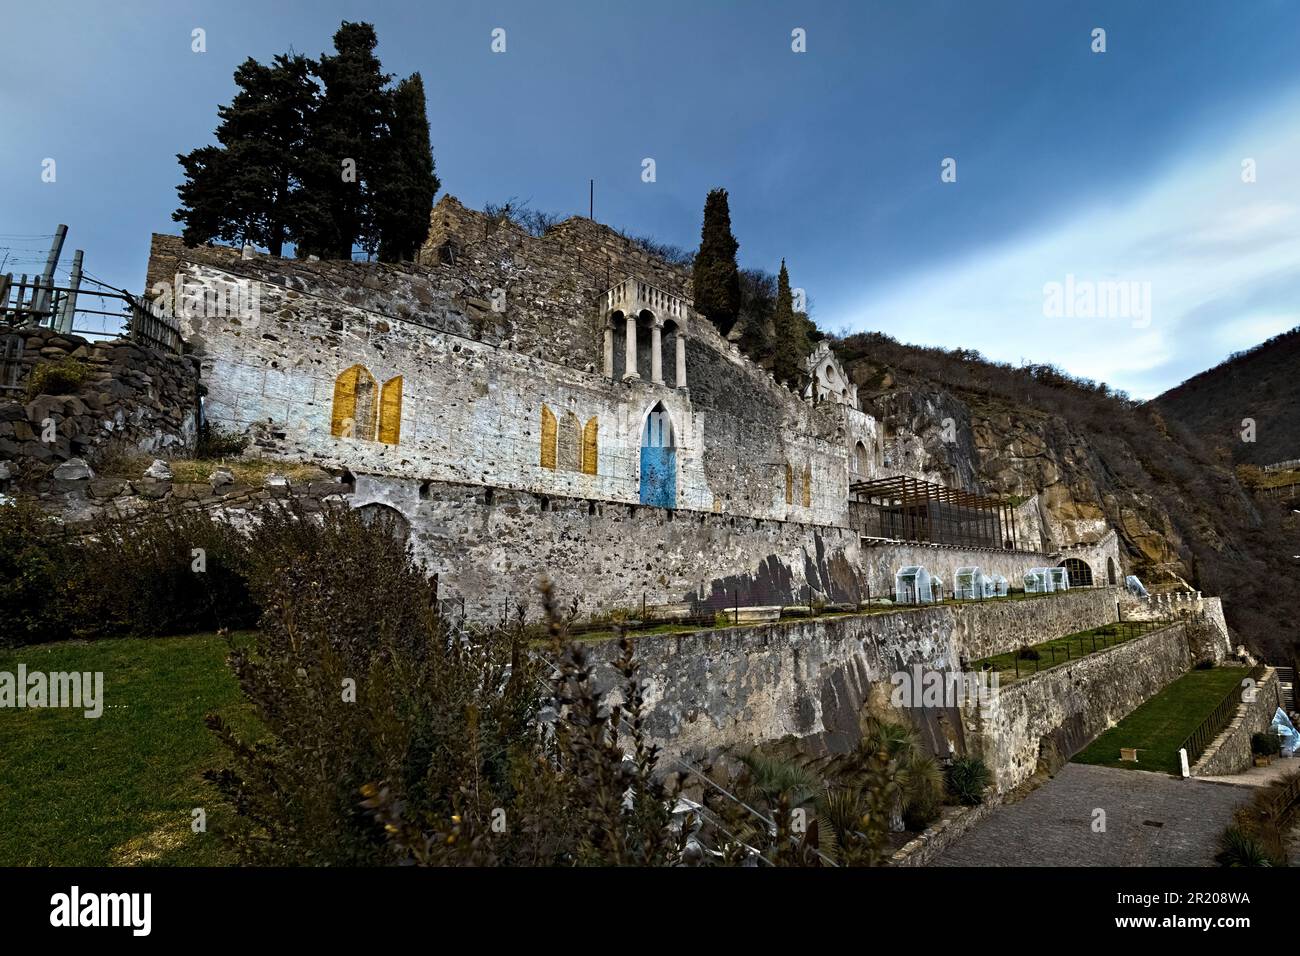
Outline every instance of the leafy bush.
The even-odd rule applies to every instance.
[[[68,545],[61,525],[33,503],[21,501],[0,507],[0,646],[14,646],[43,642],[69,636],[66,623],[67,591],[66,573]]]
[[[75,637],[99,637],[117,634],[152,635],[247,627],[258,615],[241,574],[248,552],[248,537],[229,524],[203,512],[162,505],[127,516],[105,516],[84,529],[72,531],[30,502],[0,508],[0,644],[21,645]]]
[[[1017,657],[1021,660],[1030,660],[1035,661],[1040,660],[1041,656],[1040,652],[1036,649],[1028,645],[1025,645],[1017,650]]]
[[[90,368],[80,360],[67,356],[55,362],[40,362],[30,372],[26,385],[26,398],[28,402],[40,395],[66,395],[75,394],[88,379],[90,375]]]
[[[251,440],[248,436],[219,427],[214,427],[205,421],[199,430],[195,446],[195,458],[202,460],[217,460],[236,457],[243,453]]]
[[[1222,867],[1269,867],[1273,865],[1263,847],[1256,838],[1238,826],[1229,826],[1220,838],[1219,850],[1214,859]]]
[[[973,757],[956,758],[945,768],[946,788],[951,798],[964,805],[971,806],[980,805],[983,801],[985,792],[992,780],[989,770],[981,759]]]
[[[255,531],[248,580],[264,612],[254,648],[232,651],[229,661],[260,721],[263,739],[252,745],[215,715],[207,721],[227,750],[228,767],[207,775],[238,814],[239,825],[226,835],[243,861],[265,863],[328,865],[407,863],[446,865],[658,864],[677,852],[669,825],[670,792],[654,778],[656,755],[641,733],[642,703],[628,641],[616,666],[624,677],[624,703],[607,707],[592,685],[592,665],[581,645],[561,646],[564,619],[543,594],[552,640],[550,653],[528,654],[521,623],[509,622],[470,634],[457,634],[438,616],[431,583],[402,541],[351,510],[328,510],[321,521],[306,520],[290,506],[269,515]],[[632,737],[632,760],[624,760],[622,739]]]
[[[95,634],[161,635],[248,627],[258,615],[242,575],[249,556],[249,538],[231,524],[201,510],[185,510],[168,503],[128,516],[102,518],[82,537],[74,551],[69,576],[75,582],[77,619]]]
[[[1256,732],[1251,735],[1251,752],[1257,756],[1277,756],[1281,750],[1280,742],[1276,735],[1263,732]]]

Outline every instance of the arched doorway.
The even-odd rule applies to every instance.
[[[410,524],[407,518],[399,511],[391,506],[380,503],[371,503],[357,507],[357,515],[365,526],[378,528],[386,532],[400,543],[405,544],[410,537]]]
[[[1093,576],[1091,567],[1081,559],[1070,557],[1057,566],[1066,569],[1069,576],[1069,586],[1073,588],[1078,587],[1090,587],[1093,583]]]
[[[675,435],[671,418],[661,402],[657,402],[646,416],[641,432],[640,477],[640,500],[642,504],[666,508],[676,508],[676,478]]]
[[[863,442],[859,440],[856,444],[854,450],[854,464],[858,475],[863,476],[869,474],[870,460],[865,446]]]
[[[1113,558],[1107,556],[1107,581],[1110,586],[1116,585],[1117,580],[1115,564]]]

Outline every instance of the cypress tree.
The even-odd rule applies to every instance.
[[[368,253],[373,253],[378,245],[373,199],[383,163],[383,147],[391,102],[386,86],[391,77],[383,73],[374,51],[377,41],[373,24],[344,22],[334,36],[335,55],[323,55],[315,69],[324,88],[309,143],[306,204],[298,245],[300,254],[314,253],[323,257],[350,259],[354,246],[359,245]]]
[[[693,274],[693,292],[695,309],[710,319],[724,336],[730,331],[738,316],[741,298],[739,274],[736,258],[739,242],[732,236],[727,192],[724,188],[709,191],[705,204],[700,247],[694,261]]]
[[[786,381],[793,387],[797,387],[806,373],[804,362],[811,348],[808,330],[809,321],[804,314],[795,312],[788,274],[784,259],[778,277],[776,303],[773,316],[774,336],[774,355],[773,374],[777,381]]]
[[[183,239],[190,245],[217,240],[262,246],[278,257],[285,242],[297,234],[299,223],[298,192],[303,176],[302,162],[315,104],[316,88],[311,75],[312,62],[304,56],[280,54],[269,67],[249,58],[233,74],[238,91],[229,106],[218,107],[220,122],[215,134],[220,146],[204,146],[177,157],[185,172],[185,181],[177,188],[181,205],[171,218],[184,224]]]
[[[401,81],[392,93],[389,128],[384,151],[386,159],[374,194],[375,219],[379,240],[378,255],[381,262],[412,261],[427,237],[433,200],[440,186],[433,160],[422,78],[418,72]]]

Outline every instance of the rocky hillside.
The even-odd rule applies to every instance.
[[[1193,377],[1155,399],[1153,403],[1167,418],[1179,421],[1209,445],[1228,449],[1235,463],[1261,465],[1300,457],[1300,326],[1263,343]],[[1243,418],[1255,421],[1255,441],[1242,440]]]
[[[1044,517],[1043,544],[1053,547],[1097,538],[1104,522],[1118,529],[1128,569],[1156,588],[1185,585],[1225,597],[1230,625],[1240,638],[1275,659],[1291,656],[1300,640],[1300,590],[1280,504],[1255,500],[1237,481],[1230,458],[1151,405],[1138,405],[1098,384],[1073,380],[1048,366],[1017,368],[985,361],[974,352],[907,347],[879,334],[860,334],[837,343],[867,409],[881,417],[900,445],[918,447],[923,465],[939,479],[1022,500],[1036,495]],[[955,441],[945,441],[944,420],[953,419]]]

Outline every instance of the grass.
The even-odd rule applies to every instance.
[[[1192,670],[1136,709],[1116,725],[1104,732],[1072,760],[1079,763],[1180,774],[1181,768],[1178,750],[1186,739],[1242,679],[1249,674],[1249,669],[1242,667],[1223,667],[1203,670]],[[1121,747],[1138,749],[1138,762],[1121,761],[1118,754]]]
[[[1119,624],[1109,624],[1032,645],[1031,649],[1039,654],[1038,660],[1019,658],[1020,649],[975,661],[971,668],[977,671],[992,668],[998,671],[999,683],[1006,684],[1030,677],[1035,674],[1123,643],[1145,634],[1168,622],[1127,622]]]
[[[295,484],[304,484],[311,481],[331,481],[334,477],[315,465],[279,461],[268,458],[253,458],[233,457],[221,459],[178,458],[166,458],[176,483],[206,484],[217,467],[229,469],[238,484],[260,487],[269,474],[283,475]],[[104,477],[139,479],[157,456],[144,455],[134,451],[120,450],[103,456],[95,470]]]
[[[226,646],[223,638],[210,634],[168,638],[127,638],[53,644],[0,652],[0,670],[14,673],[21,662],[30,671],[102,671],[104,705],[101,717],[91,720],[75,709],[2,709],[0,719],[0,865],[219,865],[232,862],[216,832],[228,815],[200,773],[220,763],[219,745],[203,723],[205,713],[219,711],[244,733],[256,725],[225,662]],[[207,812],[207,833],[191,832],[192,811],[200,806]]]

